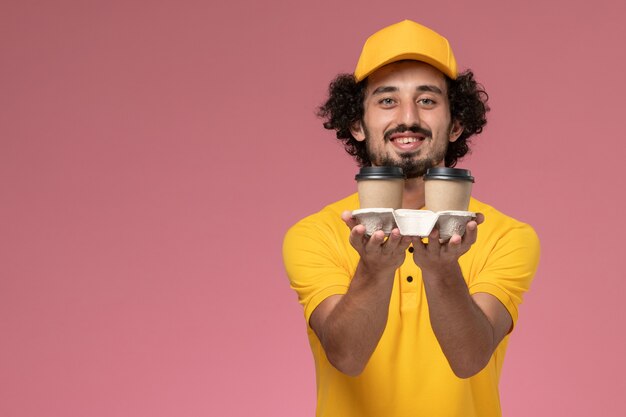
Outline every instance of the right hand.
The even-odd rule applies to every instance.
[[[411,238],[402,236],[397,228],[394,228],[386,240],[385,233],[381,230],[376,231],[372,236],[367,236],[365,226],[358,223],[357,219],[353,217],[350,211],[343,211],[342,218],[351,231],[349,240],[354,249],[359,253],[362,266],[372,273],[394,271],[401,266],[405,259],[407,249],[411,243]]]

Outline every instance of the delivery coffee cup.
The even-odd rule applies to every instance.
[[[425,185],[425,204],[427,209],[435,212],[452,210],[459,211],[467,211],[469,205],[474,178],[469,170],[464,169],[441,167],[429,168],[423,178]]]
[[[360,208],[390,208],[397,209],[402,207],[402,201],[405,177],[402,168],[393,166],[383,166],[379,167],[362,167],[359,172],[355,177],[357,183],[360,206]]]

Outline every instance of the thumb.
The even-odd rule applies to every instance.
[[[342,220],[343,220],[350,229],[352,229],[359,224],[358,220],[352,216],[352,212],[350,211],[344,211],[341,215]]]

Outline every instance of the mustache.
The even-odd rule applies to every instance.
[[[384,137],[385,142],[389,142],[391,135],[398,133],[403,133],[409,131],[413,133],[418,133],[430,138],[432,135],[431,131],[416,124],[409,126],[405,124],[401,124],[396,127],[385,132],[383,137]]]

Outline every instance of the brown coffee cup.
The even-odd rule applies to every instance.
[[[454,168],[437,167],[435,168],[430,168],[424,176],[425,190],[425,204],[427,209],[435,212],[452,210],[459,211],[466,211],[468,210],[474,178],[469,170]]]
[[[356,177],[360,206],[360,208],[389,208],[396,209],[402,207],[402,201],[405,177],[401,167],[383,166],[381,167],[362,167]]]

